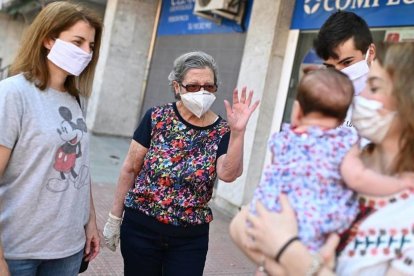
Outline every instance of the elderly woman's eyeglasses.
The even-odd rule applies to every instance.
[[[202,87],[203,89],[204,90],[212,93],[217,91],[218,86],[215,84],[204,84],[206,85],[193,84],[183,85],[182,83],[178,83],[189,92],[197,92],[201,90]]]

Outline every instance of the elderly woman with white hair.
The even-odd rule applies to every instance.
[[[104,232],[105,241],[110,249],[115,250],[120,235],[125,275],[202,275],[208,248],[209,224],[213,220],[212,212],[208,205],[212,195],[214,183],[217,177],[226,182],[232,182],[243,173],[243,149],[245,129],[251,115],[258,105],[258,101],[252,104],[253,90],[246,96],[246,88],[242,89],[240,97],[237,88],[233,93],[233,106],[228,101],[224,102],[227,114],[227,121],[209,109],[216,98],[218,77],[217,66],[213,58],[204,52],[191,52],[182,55],[175,60],[173,69],[169,76],[170,85],[176,97],[176,102],[150,108],[146,113],[135,132],[120,174],[114,201]]]

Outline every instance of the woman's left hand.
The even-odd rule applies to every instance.
[[[237,213],[230,224],[230,235],[233,240],[238,247],[254,262],[258,265],[265,269],[268,275],[276,275],[280,276],[287,275],[287,273],[285,269],[271,258],[264,255],[260,248],[257,250],[251,250],[249,246],[251,240],[251,236],[249,236],[245,230],[246,226],[247,217],[249,213],[248,208],[245,206],[241,208],[240,213]],[[260,271],[256,271],[255,276],[258,276]],[[265,273],[261,272],[261,275],[266,275]]]
[[[232,107],[226,99],[224,102],[226,110],[228,123],[232,132],[244,132],[249,119],[251,115],[255,110],[259,104],[259,100],[255,102],[255,103],[251,105],[253,94],[253,90],[250,91],[248,96],[246,99],[246,92],[247,88],[243,86],[240,99],[239,100],[239,95],[237,87],[233,92],[233,103]]]
[[[274,257],[283,245],[290,239],[298,235],[298,227],[295,213],[290,204],[287,195],[281,194],[279,198],[282,211],[276,212],[268,211],[261,202],[257,202],[256,206],[257,212],[257,216],[250,213],[247,216],[247,220],[250,224],[250,227],[245,228],[246,234],[252,238],[247,241],[246,246],[253,250],[259,250],[269,257]]]
[[[86,243],[84,255],[86,261],[92,261],[98,254],[100,250],[100,238],[98,228],[97,230],[96,220],[92,219],[90,219],[86,226]]]

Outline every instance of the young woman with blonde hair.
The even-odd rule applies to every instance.
[[[40,13],[28,29],[22,41],[21,47],[11,68],[11,77],[0,82],[0,128],[2,132],[0,139],[0,237],[2,244],[0,248],[0,271],[7,271],[5,260],[12,275],[77,275],[83,256],[89,262],[99,253],[99,238],[91,191],[91,181],[89,169],[89,143],[85,121],[86,99],[90,95],[95,68],[98,60],[102,28],[102,22],[95,14],[81,6],[62,1],[49,4]]]

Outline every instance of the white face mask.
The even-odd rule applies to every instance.
[[[214,102],[216,98],[212,93],[205,91],[200,91],[196,92],[188,92],[179,96],[181,96],[181,100],[186,108],[187,108],[195,115],[199,118],[206,113]]]
[[[59,39],[56,40],[49,53],[47,57],[50,61],[60,68],[72,75],[79,76],[87,66],[92,59],[92,52],[88,53],[84,51],[80,48],[73,44]]]
[[[376,144],[381,143],[385,137],[391,125],[393,120],[396,113],[390,111],[385,115],[380,115],[379,110],[383,108],[383,104],[379,101],[373,100],[368,99],[361,96],[355,96],[353,102],[352,123],[357,130],[359,135],[371,141]]]
[[[369,52],[370,48],[368,48],[368,50],[366,54],[365,59],[355,63],[341,70],[344,73],[349,77],[353,84],[354,88],[355,95],[359,95],[361,93],[365,86],[369,71],[369,67],[367,61],[369,56]]]

